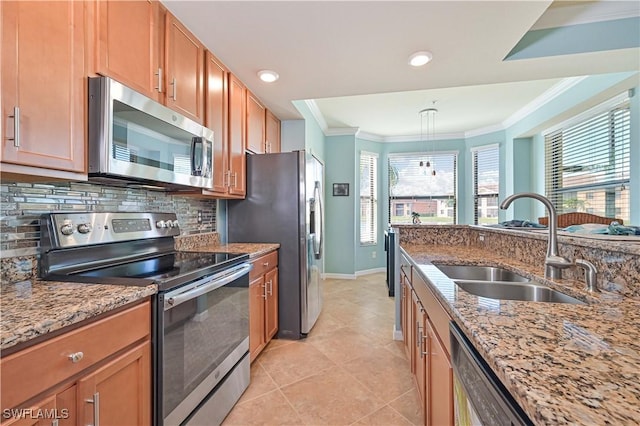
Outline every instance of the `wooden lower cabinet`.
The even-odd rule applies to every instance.
[[[401,305],[401,320],[405,350],[410,363],[410,367],[421,401],[425,425],[444,426],[454,424],[453,405],[453,381],[452,370],[448,348],[448,325],[449,317],[421,277],[410,272],[404,266],[401,270],[402,296]]]
[[[427,412],[428,416],[425,415],[426,423],[432,425],[451,425],[454,423],[453,408],[453,374],[449,355],[440,340],[439,336],[435,331],[430,321],[426,320],[425,324],[427,332],[429,348],[428,351],[428,374],[429,378],[427,388],[428,388],[426,402]]]
[[[80,424],[126,425],[124,424],[149,425],[151,420],[150,382],[151,374],[151,347],[150,342],[145,342],[122,355],[82,379],[78,383],[80,400],[79,412]]]
[[[2,415],[2,426],[27,425],[143,425],[151,425],[151,316],[150,301],[145,302],[4,357],[0,361],[2,373],[0,402]]]
[[[273,251],[252,261],[253,268],[250,273],[249,304],[249,312],[250,332],[249,336],[250,356],[250,360],[254,361],[256,358],[277,332],[278,328],[278,258],[277,251]]]

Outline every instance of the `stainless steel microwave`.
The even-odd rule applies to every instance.
[[[182,187],[213,188],[213,131],[110,78],[89,78],[89,180],[113,182],[136,182],[171,188]]]

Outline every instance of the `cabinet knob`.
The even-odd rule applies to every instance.
[[[68,359],[73,363],[77,363],[82,360],[84,356],[83,352],[79,351],[80,352],[73,353],[68,356]]]
[[[264,267],[268,267],[269,266],[269,262],[264,262],[263,265]]]

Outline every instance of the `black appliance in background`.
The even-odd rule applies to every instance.
[[[391,226],[384,233],[384,247],[386,254],[386,281],[388,289],[388,293],[389,297],[394,297],[395,291],[395,277],[397,272],[395,266],[395,259],[397,255],[397,235],[395,231]]]
[[[249,272],[251,268],[247,254],[174,251],[174,237],[181,234],[175,213],[116,212],[112,213],[87,212],[83,213],[51,213],[43,216],[41,223],[41,242],[42,252],[39,275],[44,279],[60,281],[138,286],[157,285],[159,293],[152,299],[153,391],[153,425],[213,425],[221,423],[248,386],[250,378],[249,353]],[[99,409],[96,404],[96,426],[99,422]]]

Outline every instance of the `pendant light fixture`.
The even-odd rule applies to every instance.
[[[435,135],[435,121],[436,115],[438,111],[435,107],[431,107],[423,109],[419,112],[421,123],[421,140],[425,140],[423,133],[425,121],[426,119],[426,141],[431,141],[433,146],[433,142]],[[426,161],[420,161],[419,165],[421,169],[425,167],[425,173],[428,173],[435,177],[436,173],[435,166],[432,160],[429,156]],[[436,101],[433,101],[433,105],[435,105]]]

